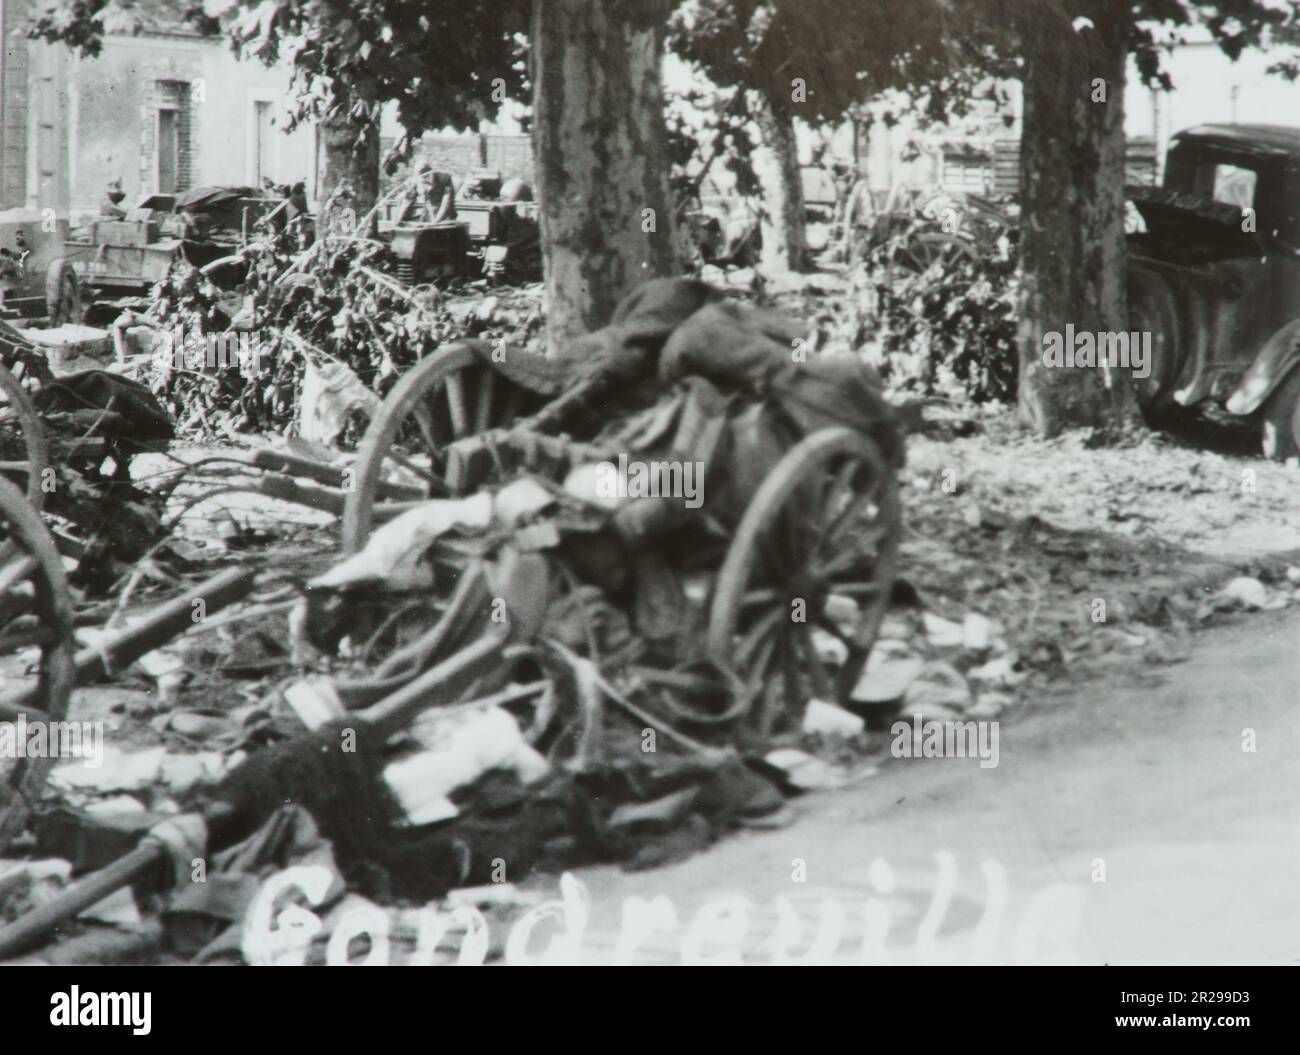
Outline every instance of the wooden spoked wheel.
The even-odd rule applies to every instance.
[[[876,445],[856,431],[835,426],[811,434],[787,452],[757,490],[739,524],[716,581],[709,612],[708,651],[713,661],[741,679],[752,702],[748,722],[761,736],[771,731],[784,714],[789,722],[798,722],[809,697],[845,702],[863,670],[887,608],[897,562],[900,522],[896,475]],[[835,675],[820,657],[815,630],[841,641],[846,658]],[[857,610],[855,624],[847,628],[826,611],[830,596],[853,599]]]
[[[72,606],[61,560],[39,516],[19,490],[6,480],[0,480],[0,595],[0,721],[18,723],[63,722],[75,680]],[[23,827],[50,768],[58,761],[48,750],[42,758],[8,757],[9,751],[0,756],[0,852]],[[47,727],[47,744],[56,732]],[[15,737],[22,726],[14,724]]]
[[[0,364],[0,475],[20,490],[33,508],[40,510],[44,497],[43,472],[49,463],[45,431],[30,398],[17,378]]]
[[[976,249],[968,240],[957,235],[940,232],[927,231],[920,233],[909,239],[895,254],[894,263],[905,270],[916,273],[923,273],[936,263],[940,262],[949,267],[962,259],[973,261],[978,257]]]
[[[448,479],[446,454],[450,443],[508,425],[537,408],[542,399],[496,371],[467,345],[459,342],[440,349],[412,368],[393,388],[367,430],[360,446],[344,508],[342,529],[344,553],[358,552],[378,523],[404,508],[406,503],[467,493],[474,487]]]

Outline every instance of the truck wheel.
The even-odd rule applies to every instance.
[[[57,326],[66,323],[80,323],[82,314],[80,287],[74,270],[70,261],[65,258],[59,258],[52,261],[48,266],[45,279],[45,298],[47,313],[51,325]]]
[[[1167,281],[1160,275],[1135,267],[1128,273],[1129,330],[1140,334],[1147,332],[1151,333],[1152,361],[1149,365],[1150,373],[1146,378],[1133,380],[1139,404],[1149,409],[1170,403],[1183,365],[1180,353],[1181,337],[1177,300]]]
[[[1270,459],[1284,461],[1292,457],[1300,456],[1300,367],[1295,367],[1267,399],[1263,409],[1263,454]]]

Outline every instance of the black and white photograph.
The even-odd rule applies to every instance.
[[[35,1025],[179,1038],[163,1017],[182,966],[1108,966],[1039,1008],[1054,1031],[1254,1033],[1281,1011],[1249,968],[1300,964],[1300,4],[1293,0],[39,0],[0,0],[0,961],[38,995],[22,1005]],[[1053,976],[969,974],[982,1001]],[[910,975],[875,974],[915,1014]],[[240,971],[221,987],[268,1000]]]

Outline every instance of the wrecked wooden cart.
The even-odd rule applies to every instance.
[[[900,529],[896,470],[902,443],[892,414],[856,360],[798,357],[800,327],[773,314],[722,301],[703,284],[673,280],[645,285],[622,304],[611,326],[582,340],[561,360],[543,358],[482,341],[459,342],[437,351],[401,378],[368,428],[347,481],[342,528],[345,553],[360,553],[376,528],[431,498],[454,499],[531,475],[610,512],[608,523],[576,544],[562,539],[550,551],[570,581],[595,587],[632,610],[635,633],[650,642],[640,666],[679,670],[710,663],[740,686],[723,714],[763,735],[784,716],[794,718],[810,697],[845,701],[862,674],[895,578]],[[645,467],[652,496],[628,495],[628,466]],[[692,466],[698,467],[702,496],[670,495]]]
[[[217,608],[251,591],[253,573],[241,569],[219,575],[146,615],[138,624],[106,634],[94,648],[79,648],[73,634],[76,621],[67,568],[71,565],[83,588],[107,588],[120,566],[150,545],[158,525],[151,511],[134,500],[141,496],[130,480],[130,459],[142,451],[166,449],[172,426],[145,387],[96,369],[57,377],[24,333],[0,321],[0,720],[58,735],[74,688],[113,673],[186,630],[194,596]],[[0,759],[0,849],[21,829],[41,790],[51,757],[20,753]]]
[[[295,643],[327,653],[334,677],[307,683],[315,717],[293,707],[310,730],[255,772],[260,753],[244,763],[191,815],[210,848],[229,844],[232,820],[284,795],[266,793],[265,768],[296,770],[304,757],[318,758],[338,729],[361,727],[382,746],[423,711],[505,708],[517,719],[529,748],[579,771],[653,729],[672,747],[698,755],[762,741],[774,731],[796,729],[809,698],[845,698],[863,670],[893,586],[900,531],[896,473],[901,443],[894,418],[855,361],[804,363],[783,320],[723,303],[698,284],[675,283],[640,292],[607,329],[577,344],[573,358],[559,362],[501,354],[492,344],[469,342],[441,350],[401,381],[374,420],[352,471],[283,466],[340,488],[343,499],[345,558],[309,583],[290,627]],[[175,857],[173,833],[158,836],[0,932],[0,956],[27,947],[81,909]]]
[[[16,486],[42,515],[60,553],[78,563],[77,582],[103,593],[122,569],[135,561],[154,539],[160,523],[152,498],[131,481],[131,460],[140,453],[165,451],[174,433],[170,418],[147,387],[126,377],[96,368],[57,373],[46,359],[49,349],[36,342],[33,334],[0,322],[0,476]]]

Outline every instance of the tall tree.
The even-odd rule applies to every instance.
[[[838,123],[870,97],[896,87],[914,91],[914,112],[931,121],[964,109],[987,57],[975,32],[987,30],[978,20],[965,23],[966,35],[955,32],[956,17],[947,0],[702,0],[689,0],[674,15],[670,35],[672,49],[725,91],[745,93],[747,107],[727,107],[731,120],[718,125],[719,137],[745,140],[744,123],[751,121],[758,141],[754,159],[765,198],[764,263],[769,269],[799,269],[805,252],[804,206],[795,120],[815,126]]]
[[[1025,98],[1020,158],[1022,283],[1019,306],[1020,408],[1025,421],[1045,436],[1071,425],[1113,426],[1126,424],[1137,416],[1133,389],[1119,370],[1083,366],[1055,368],[1044,366],[1044,336],[1072,325],[1077,332],[1126,331],[1124,203],[1125,163],[1124,109],[1127,55],[1134,55],[1141,77],[1155,86],[1170,87],[1157,40],[1176,41],[1193,25],[1208,29],[1224,52],[1235,60],[1248,47],[1295,39],[1298,11],[1259,0],[980,0],[964,9],[964,17],[984,26],[976,32],[1019,58]],[[1277,54],[1277,72],[1295,76],[1295,51],[1287,47]]]
[[[374,192],[356,170],[374,171],[375,131],[381,107],[394,103],[408,144],[425,131],[452,128],[469,131],[496,114],[507,99],[527,99],[529,33],[536,35],[534,122],[552,347],[607,320],[621,294],[642,278],[671,274],[673,259],[660,67],[668,11],[667,0],[484,0],[471,6],[444,0],[237,0],[223,24],[238,51],[268,62],[287,61],[297,89],[295,119],[323,118],[328,172],[353,172],[354,208],[363,209]],[[43,36],[89,50],[97,49],[105,8],[133,8],[139,0],[61,0],[39,27]]]
[[[317,217],[318,229],[350,231],[355,223],[370,212],[379,197],[380,146],[377,125],[366,121],[354,122],[348,114],[328,116],[321,121],[319,128],[319,163],[316,192],[319,203],[333,203],[329,215]]]
[[[1024,38],[1024,103],[1020,161],[1022,278],[1019,319],[1020,367],[1019,403],[1023,416],[1040,434],[1051,435],[1064,426],[1124,420],[1137,414],[1133,389],[1116,369],[1057,369],[1044,366],[1044,334],[1063,334],[1069,324],[1082,334],[1126,331],[1124,268],[1124,192],[1125,176],[1124,91],[1131,16],[1129,0],[1060,0],[1056,2],[1027,2],[1019,9]]]
[[[573,337],[605,324],[621,296],[642,279],[670,275],[675,267],[661,70],[668,9],[663,0],[536,0],[531,44],[534,97],[533,140],[549,311],[548,338],[553,352]]]

